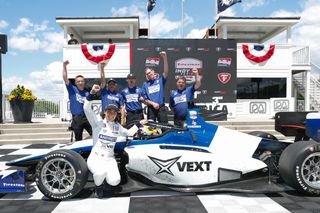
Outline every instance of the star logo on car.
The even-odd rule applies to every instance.
[[[181,156],[173,158],[167,160],[163,160],[159,159],[149,156],[148,156],[152,161],[154,163],[159,167],[159,169],[156,174],[166,173],[171,175],[174,176],[170,169],[179,159]]]

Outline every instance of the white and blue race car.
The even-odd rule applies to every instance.
[[[205,122],[199,115],[199,109],[190,109],[186,128],[178,128],[174,126],[154,123],[147,125],[164,130],[161,134],[151,135],[141,131],[132,138],[124,138],[122,142],[117,143],[115,150],[122,180],[115,193],[126,193],[141,190],[155,189],[172,190],[182,192],[207,192],[222,191],[261,192],[280,191],[294,188],[303,193],[311,195],[320,195],[320,113],[305,113],[306,121],[305,127],[307,134],[312,139],[304,141],[290,142],[280,141],[270,134],[262,132],[256,132],[252,134],[247,134]],[[46,197],[56,200],[62,200],[75,197],[86,187],[92,183],[92,176],[88,170],[86,160],[92,148],[92,140],[88,139],[70,144],[59,144],[53,147],[50,152],[25,157],[8,162],[8,166],[26,167],[24,171],[19,171],[1,178],[0,185],[0,192],[23,191],[28,181],[35,181],[39,189]],[[299,129],[297,125],[288,127]],[[282,117],[281,113],[275,116]]]

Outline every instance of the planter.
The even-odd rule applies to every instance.
[[[14,120],[14,123],[30,123],[31,121],[33,111],[34,107],[34,101],[32,100],[16,100],[18,99],[10,101],[10,105],[11,107]]]

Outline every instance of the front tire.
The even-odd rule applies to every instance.
[[[80,154],[70,150],[57,150],[47,154],[47,155],[40,160],[36,167],[35,178],[36,183],[40,191],[47,197],[53,200],[62,200],[69,199],[77,195],[83,188],[87,181],[88,176],[88,172],[87,165],[85,161]]]
[[[308,195],[320,195],[320,144],[314,141],[300,141],[292,144],[288,146],[280,156],[279,164],[279,168],[280,174],[286,183],[301,192]]]

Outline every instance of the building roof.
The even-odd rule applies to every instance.
[[[278,35],[299,22],[300,17],[232,17],[220,16],[217,21],[218,38],[223,38],[223,27],[227,27],[227,39],[236,39],[238,43],[246,43],[244,42],[253,43],[263,43],[268,40]]]
[[[66,34],[72,34],[83,43],[101,42],[105,42],[106,38],[110,38],[115,41],[123,39],[124,40],[131,38],[135,38],[138,36],[139,28],[139,17],[135,16],[130,17],[56,17],[56,21],[64,30]]]

